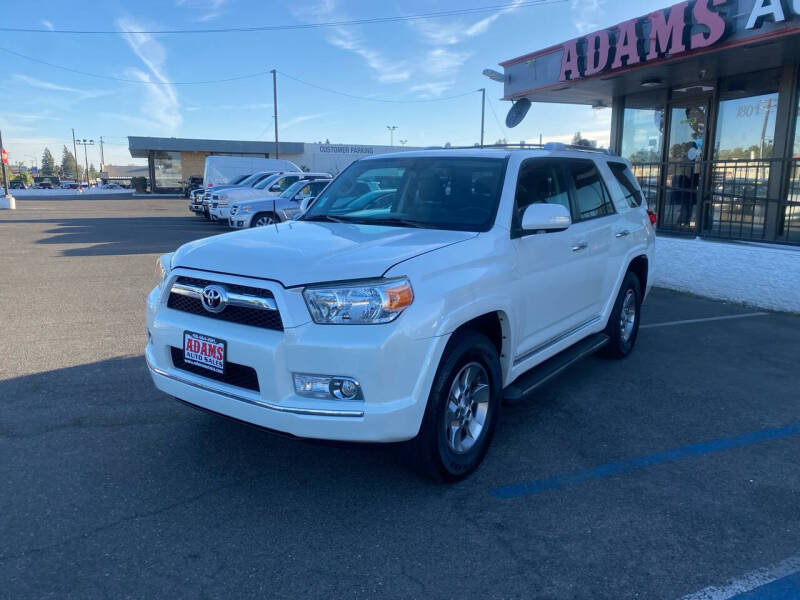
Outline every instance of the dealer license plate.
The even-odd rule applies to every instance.
[[[201,367],[220,374],[224,374],[226,358],[226,341],[193,332],[184,331],[184,359],[186,363]]]

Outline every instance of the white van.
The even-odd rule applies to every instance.
[[[290,161],[279,159],[272,159],[252,157],[226,156],[208,156],[205,161],[203,184],[206,189],[221,185],[229,184],[236,179],[260,171],[273,171],[277,172],[300,171],[299,167]]]

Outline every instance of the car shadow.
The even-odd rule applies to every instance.
[[[192,216],[182,217],[165,217],[154,217],[81,218],[31,221],[27,222],[52,223],[58,226],[44,231],[49,237],[38,240],[38,244],[78,246],[60,250],[63,256],[91,256],[145,254],[171,251],[186,242],[226,232],[213,224]]]

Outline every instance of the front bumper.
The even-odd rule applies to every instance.
[[[246,213],[240,212],[234,215],[229,215],[228,219],[229,225],[232,228],[241,229],[250,227],[252,217],[252,213]]]
[[[153,381],[158,389],[195,406],[259,426],[299,437],[358,442],[393,442],[411,439],[418,433],[437,366],[448,336],[413,340],[393,324],[370,326],[325,326],[311,323],[300,293],[261,283],[273,292],[284,322],[284,331],[265,330],[169,309],[157,289],[150,293],[147,304],[147,327],[149,335],[145,356]],[[177,368],[172,364],[171,347],[182,348],[185,330],[197,332],[227,341],[227,361],[254,368],[261,390],[253,391],[204,377]],[[365,400],[324,400],[298,396],[294,391],[293,372],[354,377],[360,382]],[[229,277],[231,283],[252,284],[250,280]]]

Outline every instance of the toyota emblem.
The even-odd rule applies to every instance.
[[[228,300],[225,288],[217,285],[209,285],[202,290],[201,303],[206,310],[213,313],[220,313],[226,308]]]

